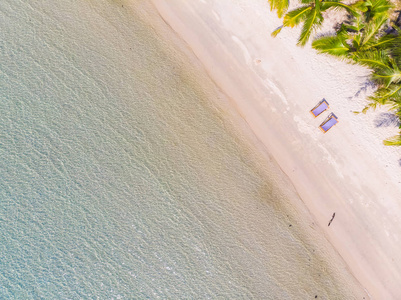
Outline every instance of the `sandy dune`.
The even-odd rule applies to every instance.
[[[188,44],[205,67],[210,76],[230,98],[236,108],[290,179],[307,207],[323,230],[326,236],[347,264],[354,275],[367,290],[373,299],[401,299],[401,270],[400,249],[401,225],[399,219],[401,196],[401,153],[399,148],[386,147],[382,145],[382,140],[397,133],[396,125],[384,109],[357,115],[352,111],[360,111],[366,103],[364,99],[373,90],[367,80],[368,70],[321,55],[317,55],[308,45],[303,49],[295,46],[299,30],[284,29],[275,40],[269,35],[281,23],[275,15],[269,11],[267,1],[261,0],[250,1],[206,0],[180,1],[153,0],[161,16]],[[338,124],[324,135],[318,127],[331,111],[340,119]],[[329,102],[331,108],[315,119],[309,112],[323,97]],[[326,226],[335,211],[336,215],[330,227]]]

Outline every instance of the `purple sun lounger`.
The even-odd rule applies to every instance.
[[[329,108],[329,105],[325,99],[324,99],[318,103],[310,112],[313,114],[315,118],[325,111],[325,110]]]
[[[319,128],[325,133],[338,123],[338,119],[332,112],[327,118],[320,126]]]

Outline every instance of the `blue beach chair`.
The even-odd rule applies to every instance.
[[[332,112],[320,126],[319,128],[325,133],[338,123],[338,119]]]
[[[324,99],[318,103],[310,112],[314,115],[315,118],[325,111],[325,110],[329,108],[329,106],[328,102]]]

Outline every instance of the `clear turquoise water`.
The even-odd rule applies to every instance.
[[[303,241],[296,229],[287,227],[292,219],[281,209],[280,201],[287,201],[270,176],[269,167],[244,140],[221,109],[213,104],[210,93],[206,94],[184,57],[171,46],[134,12],[113,1],[39,1],[1,0],[0,8],[0,299],[190,299],[218,298],[225,299],[308,299],[317,294],[323,298],[338,295],[349,297],[346,283],[334,280],[333,272],[314,252],[314,246]]]

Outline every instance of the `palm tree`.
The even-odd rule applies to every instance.
[[[332,0],[328,1],[320,0],[300,0],[304,5],[290,11],[285,14],[282,26],[275,30],[272,34],[273,38],[280,32],[283,27],[294,27],[302,23],[303,23],[301,34],[298,40],[298,45],[303,46],[307,43],[312,33],[318,29],[322,25],[323,21],[323,17],[322,12],[332,8],[335,9],[346,9],[350,13],[356,16],[359,15],[353,7],[340,2],[339,0]],[[276,0],[269,0],[272,1],[278,1]]]
[[[360,1],[356,3],[355,3],[354,7],[360,11],[364,13],[365,21],[368,22],[373,19],[379,16],[380,15],[384,15],[389,16],[389,12],[393,7],[393,5],[387,0],[368,0],[364,1]]]
[[[321,53],[326,53],[344,58],[346,57],[356,61],[367,53],[373,50],[382,49],[387,47],[398,37],[395,35],[379,35],[389,18],[390,12],[393,6],[388,0],[368,0],[355,3],[352,7],[364,13],[362,15],[358,15],[352,18],[350,22],[344,22],[341,27],[334,36],[329,36],[316,39],[311,46]]]
[[[358,3],[353,6],[363,12],[363,15],[352,18],[350,22],[344,22],[341,27],[334,36],[329,36],[320,38],[313,41],[312,46],[320,53],[325,53],[352,61],[352,62],[366,66],[372,70],[371,77],[372,81],[376,84],[377,88],[373,96],[369,97],[370,103],[361,111],[364,113],[371,108],[375,108],[379,105],[388,105],[393,112],[394,110],[401,121],[401,30],[395,21],[391,28],[387,26],[392,6],[388,0],[370,0]],[[401,131],[399,135],[383,141],[385,145],[396,145],[401,146]]]
[[[370,108],[374,108],[379,105],[388,105],[400,120],[400,130],[401,128],[401,28],[401,12],[393,25],[389,26],[390,13],[393,7],[389,0],[363,0],[351,5],[346,5],[337,0],[326,1],[322,0],[301,0],[303,5],[286,13],[282,25],[271,34],[275,37],[283,27],[294,27],[303,23],[301,34],[298,40],[298,45],[304,46],[313,32],[321,26],[323,21],[322,12],[329,9],[346,9],[351,15],[349,21],[342,24],[336,35],[323,37],[313,41],[312,46],[320,53],[325,53],[369,67],[372,71],[371,76],[372,81],[376,84],[377,88],[373,96],[369,97],[370,102],[361,112],[365,112]],[[276,8],[279,18],[288,10],[288,0],[269,0],[272,10]],[[401,146],[401,130],[400,134],[384,141],[384,145]]]
[[[312,43],[312,47],[322,53],[326,53],[343,58],[348,58],[359,64],[364,65],[372,69],[372,79],[378,85],[378,89],[373,99],[377,104],[384,104],[389,101],[398,101],[398,93],[401,93],[401,74],[400,70],[401,54],[398,45],[401,45],[401,36],[398,34],[381,34],[388,19],[389,11],[392,7],[387,0],[375,0],[368,8],[369,14],[363,18],[357,16],[352,24],[348,24],[343,23],[340,29],[335,36],[323,37],[316,40]],[[366,25],[363,19],[368,20]]]
[[[354,18],[350,24],[343,23],[340,29],[335,36],[328,36],[317,39],[312,43],[312,47],[320,53],[325,53],[342,58],[348,59],[355,63],[367,66],[372,70],[372,79],[378,86],[377,93],[370,99],[374,101],[367,107],[373,107],[378,104],[387,104],[390,102],[396,103],[401,95],[401,71],[400,73],[401,52],[396,45],[401,45],[401,36],[398,34],[385,34],[383,29],[388,20],[389,12],[392,6],[387,0],[377,0],[363,4],[365,9],[370,13],[366,16],[359,16]]]
[[[270,6],[270,10],[277,10],[277,14],[280,19],[283,15],[288,9],[289,4],[289,0],[269,0]]]
[[[397,61],[388,56],[383,59],[381,63],[374,64],[373,71],[371,77],[373,81],[377,84],[377,89],[373,96],[370,97],[371,103],[364,108],[363,112],[370,108],[374,108],[378,105],[389,105],[391,110],[399,111],[401,108],[401,61]]]

